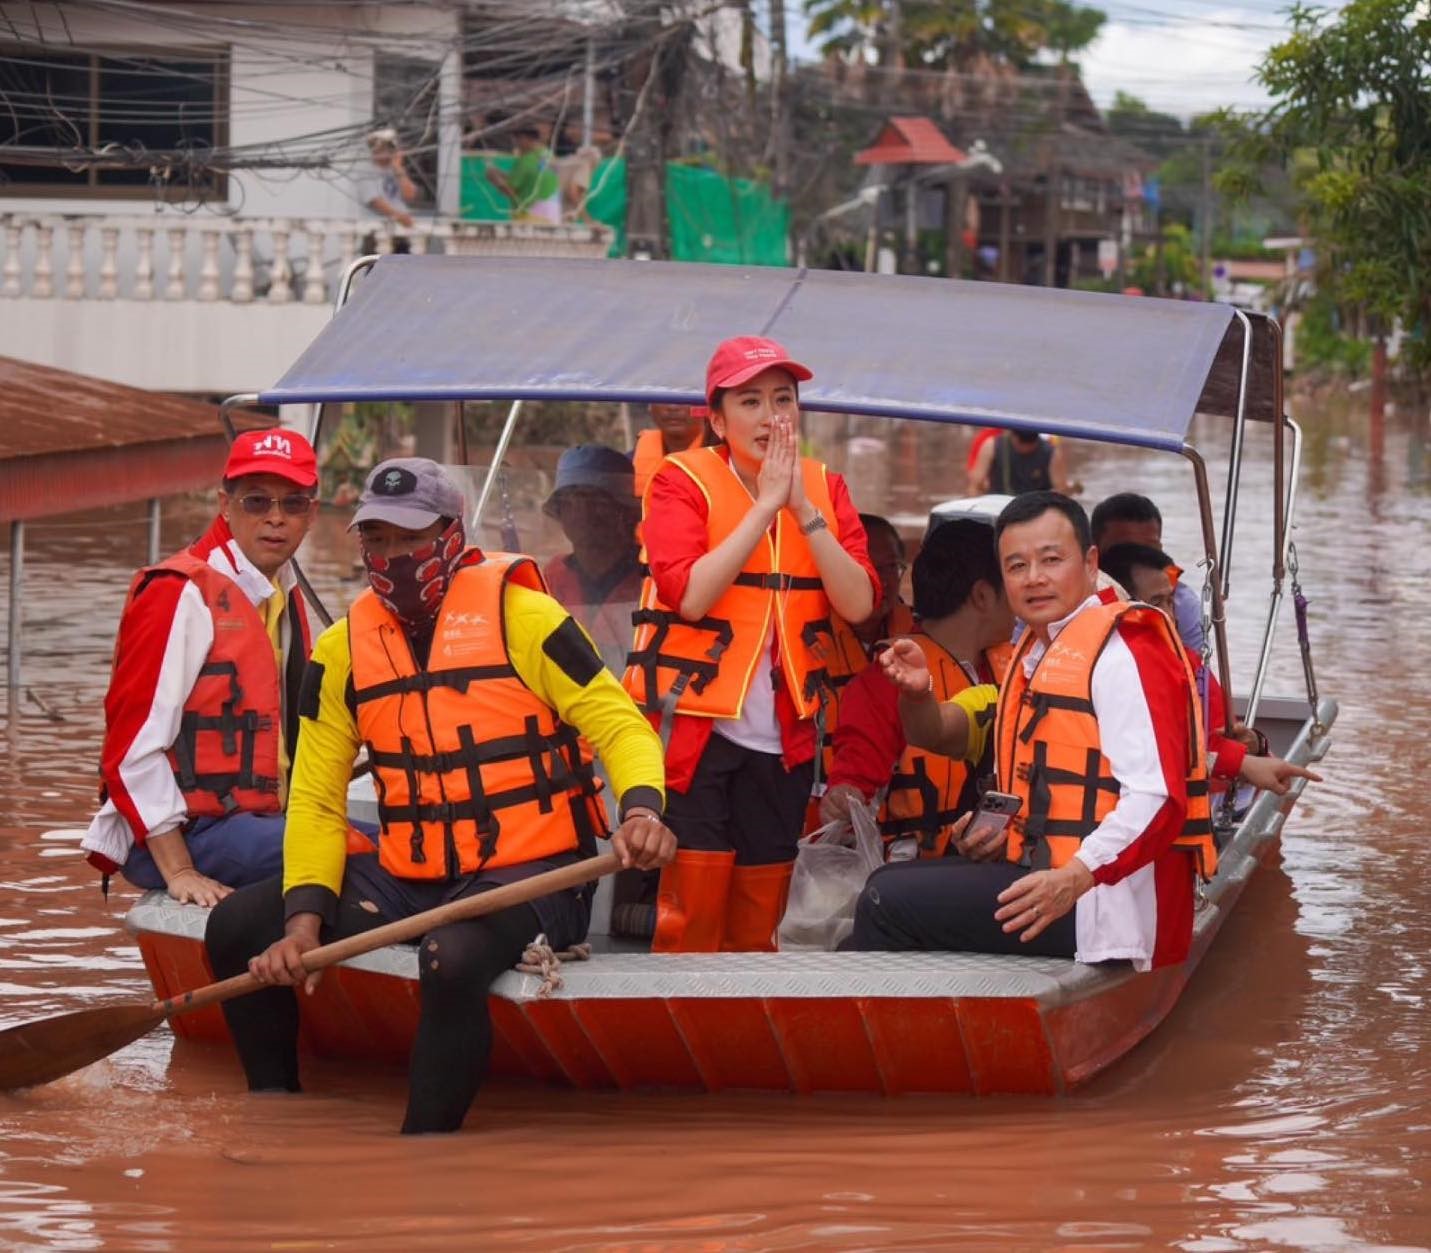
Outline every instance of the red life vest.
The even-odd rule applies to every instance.
[[[153,575],[174,571],[190,580],[202,594],[213,624],[213,642],[183,708],[178,734],[167,755],[190,817],[219,816],[234,812],[270,813],[279,811],[279,774],[282,703],[279,674],[271,638],[262,617],[234,581],[187,550],[137,574],[124,610]],[[303,630],[301,616],[292,629]],[[308,652],[305,633],[303,654]]]
[[[632,564],[628,575],[609,588],[600,602],[589,599],[570,554],[559,554],[548,561],[542,573],[550,593],[589,633],[603,658],[618,673],[631,639],[631,615],[640,597],[642,576],[639,565]]]
[[[378,797],[380,862],[395,878],[444,879],[588,848],[607,829],[591,764],[577,733],[520,680],[506,647],[505,590],[509,582],[545,592],[537,564],[525,556],[489,553],[457,570],[440,607],[426,668],[418,667],[399,623],[369,590],[359,595],[348,615],[354,703],[359,731],[372,762]]]

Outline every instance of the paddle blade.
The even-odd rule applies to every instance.
[[[165,1017],[150,1003],[137,1003],[75,1011],[0,1031],[0,1091],[9,1091],[51,1082],[107,1056],[147,1033]]]

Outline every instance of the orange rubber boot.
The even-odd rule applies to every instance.
[[[720,946],[721,951],[772,952],[777,950],[776,932],[785,911],[794,866],[793,862],[734,867],[726,910],[724,933]]]
[[[714,952],[720,950],[735,853],[730,851],[683,850],[677,852],[673,861],[662,869],[657,897],[656,926],[652,942],[652,952]]]

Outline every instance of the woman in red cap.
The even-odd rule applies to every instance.
[[[643,529],[648,567],[625,684],[667,735],[667,821],[680,843],[676,859],[661,872],[654,951],[772,950],[785,901],[813,775],[822,637],[828,638],[831,611],[851,622],[871,614],[879,589],[862,526],[842,478],[798,452],[798,385],[813,375],[770,338],[740,337],[721,342],[707,366],[706,393],[712,427],[723,443],[670,455],[652,479],[644,497]]]

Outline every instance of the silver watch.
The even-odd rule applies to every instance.
[[[799,530],[803,535],[810,536],[821,530],[828,529],[828,524],[823,514],[817,512],[815,516],[808,522],[799,526]]]

